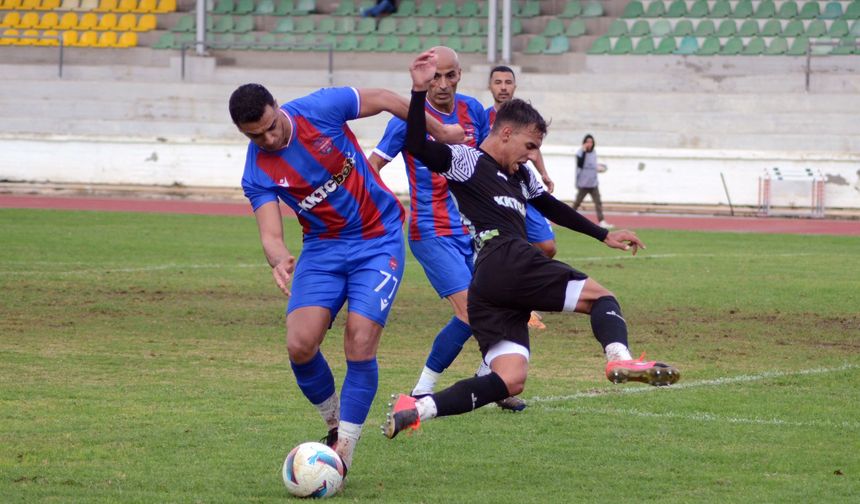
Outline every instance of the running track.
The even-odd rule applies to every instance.
[[[641,229],[663,229],[765,233],[810,234],[860,236],[860,220],[808,219],[698,216],[613,214],[610,221],[618,228]],[[250,205],[243,202],[218,202],[174,200],[131,199],[39,196],[0,194],[0,208],[16,208],[108,211],[218,215],[251,215]]]

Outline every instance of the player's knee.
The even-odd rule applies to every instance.
[[[303,338],[296,334],[292,334],[288,333],[287,338],[287,348],[289,357],[292,362],[299,364],[307,362],[318,352],[319,346],[309,338]]]
[[[542,243],[540,247],[544,255],[551,259],[557,254],[557,249],[556,244],[554,240],[549,240]]]

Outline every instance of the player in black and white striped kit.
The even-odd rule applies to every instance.
[[[515,98],[501,107],[490,135],[477,149],[461,145],[450,146],[425,139],[424,104],[427,87],[435,72],[435,53],[428,51],[419,56],[411,66],[413,88],[407,124],[406,148],[430,169],[446,178],[465,222],[472,228],[478,249],[475,271],[468,293],[468,314],[473,331],[491,373],[459,381],[447,389],[417,400],[404,394],[399,396],[383,426],[383,433],[391,439],[406,428],[417,428],[421,420],[464,413],[523,391],[527,375],[529,356],[529,336],[527,324],[531,310],[552,311],[574,311],[590,315],[594,335],[604,348],[608,360],[606,376],[616,383],[632,380],[657,385],[667,385],[676,382],[680,375],[676,369],[663,363],[632,359],[627,344],[627,327],[616,298],[597,282],[564,263],[547,258],[527,241],[525,226],[526,200],[555,223],[588,235],[614,248],[636,252],[643,244],[633,232],[625,230],[611,232],[598,226],[547,193],[523,163],[536,156],[547,130],[547,123],[530,104]]]

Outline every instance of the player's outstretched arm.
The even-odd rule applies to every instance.
[[[436,70],[436,54],[431,50],[419,55],[409,68],[413,80],[412,95],[408,110],[405,148],[432,171],[439,173],[447,172],[450,168],[452,163],[452,153],[450,148],[445,144],[427,139],[426,123],[424,118],[426,94]]]
[[[529,203],[539,210],[543,216],[560,225],[592,237],[600,241],[604,241],[608,233],[608,231],[595,224],[578,212],[546,192],[541,192],[536,198],[529,199]]]
[[[296,259],[289,251],[284,243],[282,218],[278,202],[272,201],[261,206],[255,211],[255,215],[262,244],[266,258],[272,269],[272,275],[279,289],[287,296],[291,295],[289,284],[295,267]]]
[[[408,112],[409,100],[390,90],[378,88],[364,88],[358,90],[361,103],[359,117],[367,117],[386,111],[401,119],[406,120]],[[449,125],[443,124],[430,114],[422,111],[426,126],[432,136],[440,141],[449,144],[461,144],[471,139],[466,136],[464,129],[459,124]]]
[[[548,192],[551,193],[554,191],[554,183],[547,173],[545,166],[544,159],[541,152],[537,150],[537,155],[534,161],[534,165],[537,170],[541,176],[542,181],[546,187]]]

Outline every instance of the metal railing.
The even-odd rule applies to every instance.
[[[813,51],[813,46],[819,46],[844,47],[853,45],[855,48],[860,47],[860,41],[854,41],[854,44],[849,43],[847,44],[840,40],[810,40],[806,49],[805,83],[805,90],[808,94],[810,88],[811,70],[811,62],[812,56],[829,56],[831,52],[819,54],[815,54]]]
[[[312,50],[321,49],[326,50],[328,57],[327,72],[328,70],[328,82],[329,86],[333,86],[334,49],[334,45],[329,43],[318,43],[314,44],[298,43],[274,43],[265,45],[270,48],[279,48],[305,50]],[[184,42],[180,44],[181,58],[181,79],[185,81],[186,71],[186,53],[189,49],[202,47],[204,49],[225,50],[238,48],[247,49],[249,44],[238,42],[229,43],[209,42]]]

